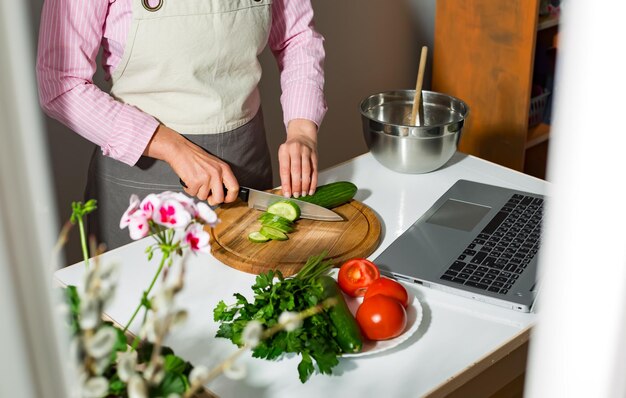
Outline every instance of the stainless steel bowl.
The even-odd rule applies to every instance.
[[[445,94],[422,90],[423,110],[416,125],[411,125],[410,120],[415,90],[396,90],[371,95],[361,102],[360,109],[365,140],[369,149],[377,160],[387,168],[403,173],[426,173],[440,168],[451,158],[456,151],[462,128],[469,112],[469,108],[466,103],[459,99]]]

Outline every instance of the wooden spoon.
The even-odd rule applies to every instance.
[[[410,122],[411,126],[421,125],[421,121],[419,124],[416,124],[416,120],[420,112],[421,99],[422,87],[424,72],[426,64],[427,55],[428,47],[424,45],[421,50],[421,54],[418,71],[415,93],[412,110]]]

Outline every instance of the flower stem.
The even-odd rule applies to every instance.
[[[87,246],[86,237],[85,233],[83,220],[81,216],[78,220],[79,230],[83,255],[85,267],[89,269],[89,252]]]
[[[140,340],[139,336],[135,336],[131,347],[131,351],[135,351],[137,348],[139,344]],[[147,317],[148,311],[149,311],[147,307],[144,312],[143,320],[142,321],[142,325],[145,324]]]
[[[148,288],[144,293],[143,297],[147,299],[147,298],[155,283],[157,279],[160,274],[163,267],[170,254],[170,251],[165,251],[162,256],[160,264]],[[131,318],[126,325],[123,330],[124,334],[128,330],[129,326],[130,326],[140,310],[145,304],[143,298],[142,299],[139,304],[135,310]]]

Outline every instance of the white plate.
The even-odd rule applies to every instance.
[[[414,296],[412,301],[407,309],[407,324],[403,333],[399,336],[395,338],[387,340],[374,341],[370,340],[363,336],[363,346],[361,352],[350,354],[342,354],[342,357],[356,357],[375,354],[394,348],[408,339],[416,332],[422,320],[423,311],[419,300]],[[362,297],[354,298],[344,295],[347,303],[352,313],[356,316],[356,312],[363,299]]]

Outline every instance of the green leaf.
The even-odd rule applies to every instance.
[[[234,296],[235,296],[237,300],[236,304],[239,305],[245,305],[249,304],[246,298],[242,295],[238,293],[235,293]]]
[[[222,299],[214,309],[213,312],[213,318],[216,322],[221,320],[224,321],[228,321],[232,320],[232,317],[228,311],[228,307]]]
[[[112,362],[116,361],[118,352],[125,352],[128,348],[126,337],[121,329],[117,328],[112,325],[109,327],[111,327],[116,331],[117,337],[116,341],[111,354],[111,358]]]
[[[216,337],[220,337],[225,338],[232,340],[233,338],[233,330],[232,323],[221,323],[216,334]]]
[[[311,354],[315,360],[318,368],[321,373],[326,374],[332,374],[332,368],[336,366],[339,362],[335,352],[325,352],[317,350]]]
[[[65,290],[65,296],[67,303],[69,307],[69,317],[70,327],[72,335],[77,335],[80,330],[79,322],[80,312],[80,298],[76,286],[69,285]]]
[[[166,397],[170,394],[175,393],[182,395],[186,390],[188,385],[187,378],[183,375],[178,373],[168,372],[166,371],[165,375],[162,381],[157,388],[150,388],[150,396],[155,396]]]
[[[165,355],[165,362],[164,366],[165,370],[174,373],[180,374],[184,374],[185,370],[187,366],[187,362],[175,355]]]
[[[311,357],[306,353],[302,353],[302,359],[298,366],[298,370],[299,378],[302,383],[305,383],[315,371]]]
[[[109,395],[120,396],[122,396],[126,391],[126,384],[122,381],[121,381],[117,375],[118,374],[114,374],[111,378],[109,382]]]
[[[259,274],[256,278],[256,282],[253,288],[262,289],[263,289],[272,285],[273,284],[274,272],[275,271],[271,270],[264,274]]]

